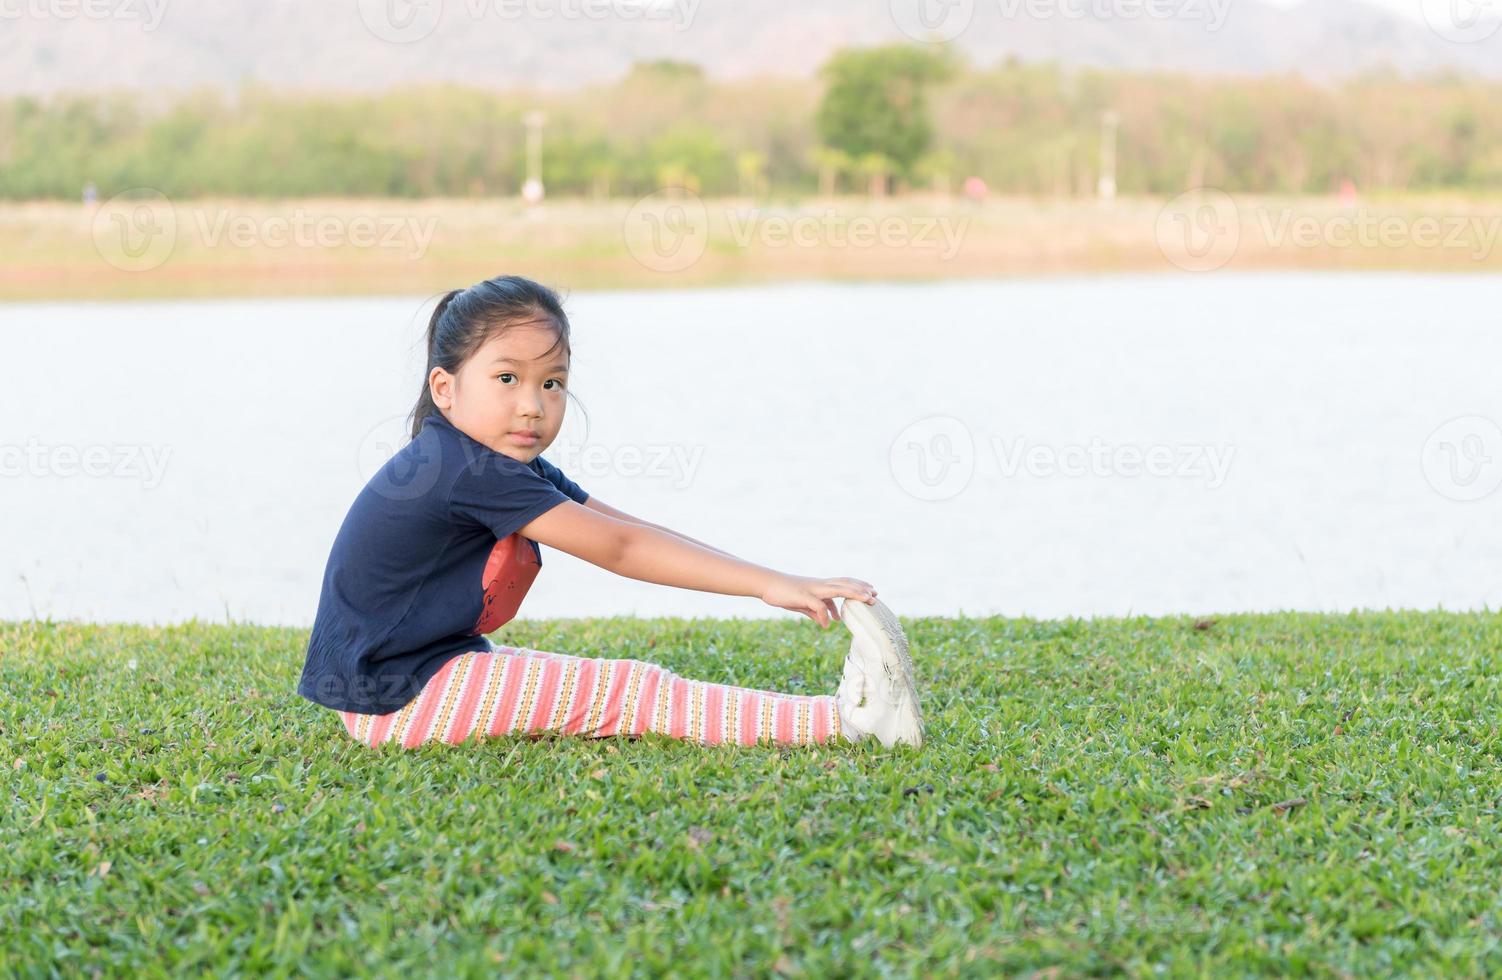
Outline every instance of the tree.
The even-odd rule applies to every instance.
[[[936,195],[946,197],[950,194],[953,175],[959,164],[958,156],[948,148],[930,152],[918,160],[914,168],[916,177],[921,180],[927,180]]]
[[[703,83],[706,77],[702,66],[693,62],[666,58],[651,60],[642,60],[634,62],[629,69],[626,79],[627,84],[641,83],[656,84]]]
[[[766,174],[767,159],[765,154],[751,150],[744,150],[737,155],[736,160],[739,190],[743,196],[760,197],[767,195],[768,185]]]
[[[823,143],[857,160],[877,153],[886,158],[903,177],[911,176],[914,165],[930,147],[933,129],[926,97],[929,87],[953,77],[957,68],[947,53],[903,44],[865,49],[847,49],[836,53],[819,71],[828,84],[817,113],[816,124]]]
[[[881,153],[867,153],[855,162],[855,173],[866,180],[869,196],[878,198],[886,196],[887,180],[893,169],[891,160]]]
[[[848,154],[833,148],[821,146],[814,148],[811,155],[819,174],[819,195],[825,198],[832,197],[837,188],[840,175],[851,168],[852,162]]]

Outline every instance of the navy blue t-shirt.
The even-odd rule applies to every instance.
[[[419,433],[376,473],[354,501],[333,543],[297,694],[333,709],[379,715],[400,709],[452,658],[465,651],[495,648],[477,628],[482,619],[485,566],[497,544],[543,513],[566,501],[586,502],[588,494],[541,456],[527,465],[473,440],[437,411],[426,419]]]

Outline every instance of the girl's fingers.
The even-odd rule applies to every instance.
[[[824,604],[830,615],[832,621],[839,619],[839,613],[833,598],[824,598]]]
[[[812,587],[821,598],[840,597],[866,601],[869,596],[874,596],[878,593],[874,587],[859,580],[847,579],[826,580]]]

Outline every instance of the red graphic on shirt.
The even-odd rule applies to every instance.
[[[540,570],[540,559],[536,543],[514,532],[505,538],[497,541],[489,556],[482,577],[482,587],[484,591],[482,610],[474,631],[476,635],[490,633],[515,617],[522,601]]]

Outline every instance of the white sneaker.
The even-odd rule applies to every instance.
[[[921,745],[924,731],[907,639],[895,615],[879,599],[872,603],[841,599],[840,617],[853,636],[837,695],[837,703],[844,734],[851,742],[872,734],[886,747],[902,742],[916,747]]]

